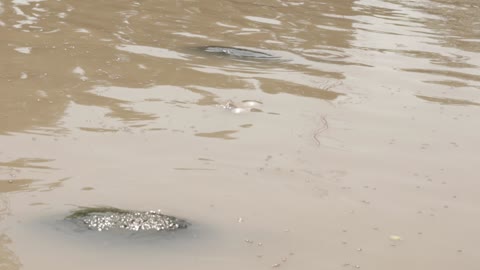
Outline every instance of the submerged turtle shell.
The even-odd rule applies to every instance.
[[[278,58],[268,53],[266,53],[252,50],[240,48],[231,47],[213,46],[208,46],[204,47],[199,48],[208,53],[212,53],[220,55],[224,55],[241,58],[255,58],[259,59],[272,58]]]
[[[161,214],[159,210],[155,211],[136,211],[124,210],[111,207],[98,207],[96,208],[83,208],[74,212],[65,218],[72,221],[73,221],[79,225],[85,227],[90,230],[102,231],[107,230],[147,231],[171,231],[186,228],[190,225],[187,221],[171,216]]]

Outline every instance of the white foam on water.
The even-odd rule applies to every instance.
[[[14,49],[16,51],[20,53],[26,54],[30,54],[31,52],[32,47],[18,47]]]
[[[24,72],[21,72],[20,78],[23,79],[27,79],[28,78],[28,74]]]
[[[273,19],[261,17],[253,16],[245,16],[246,19],[257,22],[262,23],[276,25],[280,25],[281,23],[280,21]]]

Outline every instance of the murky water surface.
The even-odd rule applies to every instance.
[[[405,0],[251,1],[100,1],[0,0],[0,239],[0,269],[271,269],[316,269],[467,270],[479,269],[480,218],[479,177],[480,127],[480,3],[476,0]],[[147,236],[105,235],[98,232],[80,232],[62,220],[76,207],[97,205],[140,210],[157,210],[189,220],[193,226],[181,231]],[[219,47],[238,47],[254,56],[245,57],[223,52]]]

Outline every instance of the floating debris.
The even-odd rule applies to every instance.
[[[246,100],[236,103],[231,100],[229,100],[223,104],[217,105],[221,108],[229,111],[236,114],[247,112],[260,112],[262,111],[256,108],[256,107],[260,106],[262,103],[258,101],[250,100]]]
[[[90,230],[100,231],[115,230],[140,231],[173,231],[179,229],[187,228],[190,224],[186,221],[178,218],[162,214],[160,210],[152,211],[135,211],[125,210],[109,207],[100,207],[96,208],[83,208],[74,212],[65,218],[85,226]]]
[[[390,235],[390,237],[389,237],[391,240],[398,241],[402,240],[402,237],[395,235]]]

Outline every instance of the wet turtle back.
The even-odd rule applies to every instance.
[[[251,50],[247,49],[231,47],[215,46],[206,46],[202,47],[199,47],[199,49],[207,53],[209,53],[219,55],[229,56],[238,58],[259,59],[273,59],[278,58],[270,54],[258,51]]]
[[[153,211],[135,211],[125,210],[109,207],[99,207],[95,208],[83,208],[73,212],[73,213],[66,217],[66,219],[72,221],[79,226],[90,230],[103,231],[111,230],[140,231],[173,231],[179,229],[187,228],[190,224],[186,221],[175,217],[163,214],[159,210]]]

